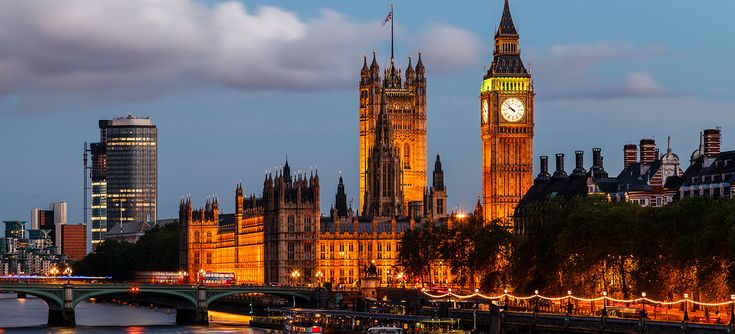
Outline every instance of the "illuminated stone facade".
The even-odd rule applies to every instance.
[[[195,278],[200,270],[233,273],[239,283],[262,284],[266,283],[301,284],[321,282],[354,283],[360,279],[366,267],[375,264],[383,285],[396,280],[399,272],[396,266],[399,240],[404,231],[427,223],[450,224],[451,217],[445,212],[446,194],[440,160],[437,155],[433,184],[426,193],[420,206],[424,210],[412,215],[368,215],[356,216],[347,204],[344,184],[341,177],[330,216],[320,216],[319,203],[319,175],[291,177],[288,165],[274,176],[266,175],[262,197],[244,197],[241,184],[236,187],[235,214],[220,215],[218,198],[207,201],[203,208],[194,210],[190,198],[184,199],[180,204],[180,261],[182,269],[187,271],[191,279]]]
[[[389,66],[381,77],[379,65],[373,52],[373,59],[369,68],[366,57],[360,75],[359,93],[360,153],[360,208],[365,206],[364,194],[367,188],[367,173],[369,162],[377,131],[377,122],[381,107],[384,103],[394,132],[394,140],[400,162],[404,195],[403,202],[404,209],[409,208],[409,202],[421,202],[426,188],[427,167],[426,102],[426,82],[425,71],[420,52],[415,70],[410,60],[405,72],[405,81],[402,81],[401,70],[395,66],[395,58],[392,58]]]
[[[500,219],[510,224],[515,207],[533,183],[532,166],[532,145],[534,130],[534,91],[531,76],[523,65],[520,55],[519,36],[513,23],[507,0],[495,38],[493,61],[484,77],[480,97],[480,112],[482,147],[482,165],[483,211],[485,220]]]

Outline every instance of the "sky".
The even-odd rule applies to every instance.
[[[218,195],[223,212],[233,212],[235,184],[241,180],[247,193],[261,194],[264,172],[281,166],[287,156],[293,171],[319,169],[323,213],[332,205],[339,175],[344,175],[348,196],[358,202],[358,80],[363,56],[375,50],[382,69],[390,56],[390,29],[382,24],[390,8],[390,1],[361,1],[37,0],[5,0],[0,17],[0,220],[30,220],[31,209],[56,201],[69,202],[69,223],[82,222],[82,143],[99,141],[98,120],[131,114],[151,117],[159,131],[159,218],[176,217],[180,196],[191,195],[195,204],[203,204],[207,196]],[[702,129],[721,126],[724,150],[735,150],[735,82],[732,77],[735,66],[735,25],[730,24],[735,5],[731,0],[688,1],[680,0],[610,1],[562,0],[510,0],[511,11],[520,35],[522,58],[533,75],[536,88],[534,154],[534,168],[539,155],[567,154],[567,169],[571,169],[573,150],[585,150],[586,168],[591,164],[591,148],[601,147],[607,172],[615,176],[622,168],[622,145],[653,137],[663,152],[669,135],[685,169]],[[441,154],[450,209],[471,210],[481,190],[480,104],[478,97],[484,67],[492,61],[492,38],[502,12],[502,0],[457,2],[415,0],[395,1],[396,55],[402,67],[421,50],[427,71],[429,167],[436,153]]]

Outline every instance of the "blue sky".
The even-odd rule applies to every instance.
[[[389,30],[381,25],[390,5],[387,1],[212,1],[178,0],[154,1],[9,1],[0,17],[0,220],[30,220],[31,207],[46,207],[50,201],[69,201],[69,222],[80,222],[82,215],[82,142],[98,140],[97,120],[131,113],[152,118],[159,128],[159,217],[174,217],[180,197],[190,193],[196,203],[203,203],[207,195],[218,194],[225,212],[231,212],[236,181],[242,180],[247,193],[260,193],[264,171],[281,165],[287,154],[293,170],[318,168],[322,183],[322,211],[326,213],[333,200],[339,171],[344,176],[349,197],[357,200],[358,147],[357,82],[363,55],[376,49],[381,66],[386,64],[389,51]],[[592,147],[602,147],[606,170],[615,176],[622,168],[622,145],[653,136],[663,152],[667,135],[684,168],[703,128],[722,126],[723,150],[734,149],[735,67],[732,18],[735,2],[727,0],[694,1],[648,1],[511,0],[511,11],[519,31],[524,61],[533,71],[537,95],[534,156],[566,152],[568,170],[574,149],[584,149],[589,166]],[[396,1],[396,54],[404,67],[409,56],[422,49],[428,77],[428,138],[430,162],[438,151],[442,157],[451,208],[471,209],[480,191],[479,88],[483,72],[491,57],[491,40],[502,10],[502,1]]]

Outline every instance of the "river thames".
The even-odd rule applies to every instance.
[[[0,294],[0,333],[133,333],[249,333],[258,334],[279,332],[251,328],[244,326],[250,317],[219,312],[210,311],[211,323],[210,327],[195,327],[179,326],[175,324],[175,309],[140,307],[116,304],[83,302],[76,306],[76,318],[77,328],[54,328],[46,327],[48,308],[44,301],[30,296],[25,299],[17,299],[15,294]]]

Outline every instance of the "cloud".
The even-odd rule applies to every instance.
[[[463,67],[476,65],[483,51],[483,42],[474,35],[468,31],[449,26],[436,24],[429,27],[425,33],[413,44],[415,48],[424,50],[425,57],[424,61],[428,64],[431,64],[432,70],[438,72],[449,72]]]
[[[556,45],[544,50],[531,50],[529,58],[537,60],[534,73],[534,78],[544,90],[539,92],[539,98],[545,100],[598,99],[612,99],[632,97],[656,97],[676,95],[668,91],[658,83],[656,79],[651,73],[633,70],[624,73],[621,78],[619,72],[606,76],[600,73],[600,70],[617,63],[625,63],[628,68],[639,66],[632,61],[641,62],[662,53],[661,49],[657,47],[637,48],[629,44],[610,42],[607,43]]]
[[[279,7],[265,6],[251,8],[238,1],[227,1],[209,5],[192,0],[69,0],[61,2],[54,0],[8,0],[0,13],[0,94],[26,94],[99,96],[122,98],[148,98],[169,90],[202,85],[223,86],[246,90],[308,91],[347,88],[354,86],[361,63],[361,55],[386,37],[381,20],[360,23],[333,10],[323,10],[314,18],[304,19],[294,12]],[[421,34],[401,36],[407,40],[423,41],[428,72],[448,72],[473,64],[477,54],[475,38],[470,32],[448,26],[434,25]]]

